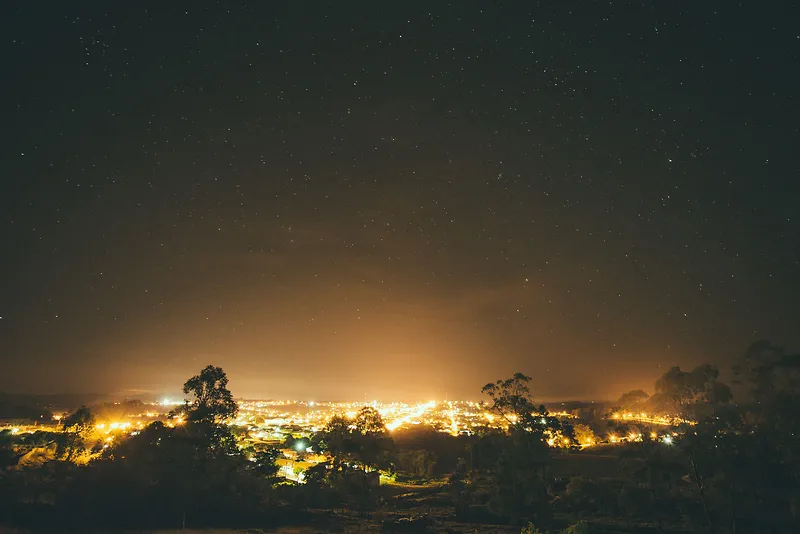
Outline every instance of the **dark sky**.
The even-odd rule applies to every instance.
[[[235,396],[321,399],[478,397],[480,385],[520,370],[533,376],[539,398],[608,398],[633,387],[648,387],[669,365],[724,364],[758,337],[796,348],[800,343],[800,215],[798,9],[756,2],[382,2],[365,3],[231,2],[9,2],[2,6],[2,136],[0,344],[4,390],[24,392],[177,391],[182,381],[210,362],[226,369]]]

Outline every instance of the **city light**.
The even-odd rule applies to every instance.
[[[386,427],[390,432],[405,425],[410,423],[413,424],[418,424],[424,413],[434,407],[436,403],[433,401],[421,405],[417,405],[413,412],[399,417],[390,421],[391,422],[386,423]]]
[[[695,425],[697,422],[674,417],[663,415],[648,414],[644,412],[635,414],[630,412],[624,413],[616,412],[610,415],[613,420],[621,420],[639,423],[644,423],[665,426],[673,426],[679,424],[684,424]]]
[[[289,401],[240,400],[238,416],[227,424],[247,430],[240,446],[269,446],[281,448],[286,460],[292,462],[292,466],[282,466],[280,473],[295,481],[302,480],[301,470],[326,460],[326,456],[311,452],[310,439],[313,434],[324,429],[333,416],[343,416],[353,419],[366,404],[361,402]],[[417,426],[455,436],[479,435],[489,429],[506,429],[521,418],[514,414],[503,416],[488,412],[484,403],[464,401],[426,402],[414,403],[396,402],[384,403],[373,401],[366,405],[378,411],[388,432],[396,433]],[[671,446],[681,435],[676,428],[668,433],[649,430],[644,434],[636,427],[644,424],[673,427],[690,422],[666,416],[636,412],[614,412],[607,417],[622,424],[631,424],[633,428],[608,434],[606,439],[594,439],[590,436],[573,439],[562,433],[557,424],[550,428],[547,422],[577,418],[576,414],[563,412],[530,413],[541,426],[544,439],[549,446],[566,448],[576,446],[583,448],[599,446],[615,446],[642,441],[644,435]],[[126,436],[135,436],[153,421],[162,420],[167,427],[174,428],[186,423],[184,416],[170,417],[167,407],[178,403],[166,398],[157,402],[144,405],[141,413],[129,415],[127,419],[101,419],[94,427],[105,448],[119,442]],[[12,434],[32,433],[43,429],[42,424],[37,425],[5,427]],[[290,436],[295,439],[289,448],[282,446]],[[527,427],[528,431],[540,431],[537,424],[535,429]],[[57,417],[52,426],[57,429]]]

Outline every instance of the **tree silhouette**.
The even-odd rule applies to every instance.
[[[624,393],[617,401],[617,406],[622,409],[630,409],[639,406],[649,399],[649,395],[641,389],[637,389]]]
[[[369,406],[364,406],[359,410],[354,419],[353,423],[358,431],[365,435],[374,434],[384,434],[387,430],[381,414],[374,408]]]
[[[73,461],[80,453],[86,449],[87,441],[95,426],[95,419],[88,407],[84,405],[61,420],[61,427],[62,431],[56,440],[56,457],[69,461]]]
[[[95,420],[94,416],[87,406],[84,405],[75,411],[69,414],[61,420],[61,426],[64,431],[83,433],[91,431],[95,424]]]
[[[724,436],[715,449],[721,457],[723,478],[716,476],[721,495],[726,495],[732,523],[753,521],[752,527],[764,531],[784,532],[787,525],[800,523],[800,417],[800,354],[788,354],[784,348],[765,341],[759,341],[752,344],[738,360],[733,369],[736,380],[741,388],[741,423],[736,433]]]
[[[491,398],[488,409],[504,419],[508,423],[505,431],[491,430],[479,437],[477,441],[470,445],[465,456],[450,481],[450,485],[455,501],[457,513],[463,514],[476,504],[482,504],[493,514],[510,522],[519,524],[529,520],[548,521],[550,514],[547,467],[550,463],[549,448],[543,431],[550,426],[548,414],[537,414],[538,419],[534,420],[535,406],[528,385],[531,379],[520,372],[510,378],[487,384],[481,390]]]
[[[486,384],[481,391],[490,397],[492,402],[487,408],[503,418],[511,425],[524,427],[530,424],[532,414],[536,409],[528,385],[531,378],[518,372],[508,379]]]
[[[332,460],[331,466],[334,472],[346,471],[345,467],[359,464],[365,470],[388,467],[389,463],[388,453],[392,448],[392,441],[388,434],[380,413],[372,407],[365,406],[357,414],[353,420],[341,415],[334,416],[330,419],[323,430],[315,435],[312,441],[320,450],[329,454]]]
[[[188,421],[193,422],[216,423],[223,422],[236,416],[238,412],[238,407],[231,393],[227,387],[228,379],[222,368],[210,365],[202,370],[199,374],[187,380],[183,387],[183,393],[192,395],[194,399],[187,399],[184,404],[177,412],[185,414]]]
[[[331,466],[334,471],[341,471],[346,463],[353,460],[356,446],[353,440],[352,430],[353,422],[348,418],[341,415],[335,415],[328,422],[324,428],[313,436],[312,443],[315,448],[330,455],[331,459]]]
[[[662,410],[687,420],[692,419],[711,418],[716,415],[716,409],[730,402],[733,396],[729,387],[718,380],[719,372],[717,367],[707,364],[698,366],[690,372],[683,371],[678,367],[673,367],[658,379],[655,384],[656,393],[649,401],[655,405],[659,405]]]
[[[214,516],[214,510],[233,510],[241,506],[255,507],[272,483],[276,472],[274,451],[252,451],[251,462],[239,447],[230,426],[223,423],[236,414],[237,407],[227,386],[228,378],[220,367],[208,366],[185,383],[183,392],[193,395],[178,412],[186,417],[185,424],[172,426],[156,420],[139,433],[121,441],[106,451],[104,460],[92,468],[96,474],[114,480],[118,486],[117,495],[94,494],[95,501],[107,503],[109,509],[132,506],[147,511],[168,524],[184,526],[187,521],[201,524]],[[133,502],[121,504],[126,497]]]
[[[254,451],[250,459],[252,463],[250,468],[252,472],[262,477],[269,479],[274,479],[277,475],[279,468],[277,461],[281,454],[279,450],[271,447]]]

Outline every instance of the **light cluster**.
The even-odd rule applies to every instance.
[[[503,428],[509,422],[487,411],[481,403],[466,401],[432,401],[416,403],[406,403],[402,402],[382,403],[375,401],[368,403],[351,403],[253,400],[239,402],[239,414],[233,424],[250,427],[252,436],[266,441],[280,439],[291,433],[305,434],[320,431],[333,415],[342,415],[352,418],[364,406],[375,408],[381,415],[387,428],[390,432],[405,428],[421,425],[454,435],[470,435],[480,428]],[[575,417],[566,412],[548,414],[560,418]]]
[[[636,423],[643,423],[667,426],[673,426],[679,424],[685,424],[694,425],[696,422],[676,417],[665,415],[648,414],[644,412],[639,413],[627,412],[615,412],[610,416],[614,420]]]

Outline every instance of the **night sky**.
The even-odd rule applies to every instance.
[[[225,368],[235,396],[313,399],[382,399],[477,398],[481,385],[519,370],[531,375],[538,398],[607,398],[637,386],[647,389],[670,365],[724,364],[760,337],[794,348],[800,347],[800,135],[798,10],[774,3],[696,2],[378,2],[363,3],[239,2],[8,2],[1,7],[2,121],[0,338],[3,390],[13,392],[178,392],[183,381],[210,362]]]

